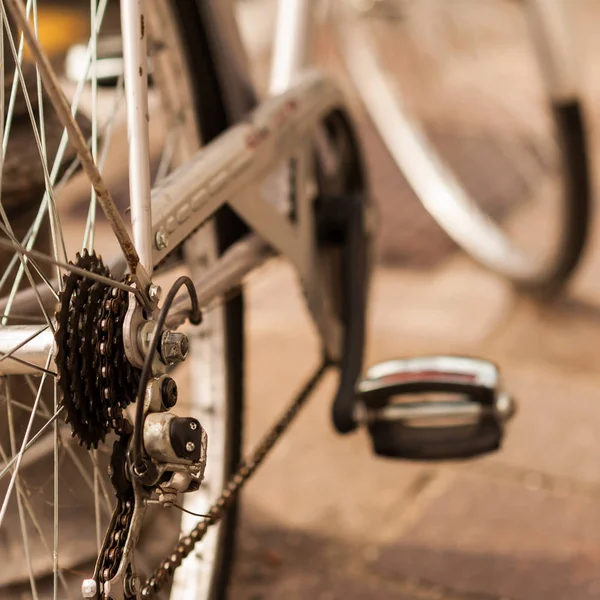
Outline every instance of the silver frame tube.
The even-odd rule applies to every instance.
[[[276,34],[274,43],[269,90],[270,94],[277,94],[289,89],[295,76],[309,65],[311,42],[311,37],[314,14],[314,5],[317,0],[278,0],[276,28]]]
[[[41,369],[45,368],[48,361],[48,356],[54,345],[54,339],[51,331],[48,327],[38,335],[34,335],[44,326],[40,325],[15,325],[0,328],[0,375],[21,374],[40,374],[39,370],[28,366],[18,360],[25,361]],[[18,351],[12,351],[19,345],[24,344]],[[10,357],[2,358],[10,352]],[[13,355],[17,360],[12,360]]]
[[[126,0],[121,3],[121,15],[124,75],[127,113],[127,124],[129,148],[129,180],[131,215],[133,241],[143,266],[150,276],[152,271],[152,225],[149,142],[148,123],[148,96],[147,77],[148,73],[147,56],[147,32],[144,17],[144,0]]]

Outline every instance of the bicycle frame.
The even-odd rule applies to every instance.
[[[239,284],[244,276],[276,252],[290,261],[296,269],[307,294],[309,308],[329,353],[334,359],[339,357],[341,341],[341,325],[329,306],[320,281],[310,201],[314,190],[307,185],[299,186],[297,218],[294,224],[256,191],[259,183],[285,160],[295,158],[304,181],[311,182],[310,168],[307,156],[309,139],[325,116],[337,110],[344,111],[344,99],[340,88],[329,78],[317,71],[304,73],[291,89],[262,103],[246,121],[230,129],[202,150],[190,161],[176,170],[152,192],[152,262],[154,267],[227,202],[255,232],[233,246],[206,274],[201,282],[195,282],[201,303],[206,306],[229,289]],[[0,374],[35,373],[46,365],[54,343],[51,331],[35,326],[10,326],[4,328],[0,341]],[[168,326],[177,326],[187,315],[186,302],[182,301],[173,307]]]
[[[316,73],[300,75],[297,83],[288,89],[309,62],[310,40],[314,24],[315,0],[279,0],[274,56],[270,86],[271,98],[259,106],[248,120],[226,132],[164,181],[147,200],[144,192],[145,170],[138,164],[145,161],[143,124],[139,117],[143,113],[145,86],[139,83],[140,76],[132,67],[146,42],[137,40],[141,3],[137,0],[129,5],[130,14],[123,16],[126,71],[129,131],[132,148],[132,176],[141,192],[131,197],[135,247],[150,270],[227,202],[256,234],[238,243],[223,256],[197,285],[198,293],[205,306],[234,286],[275,251],[289,260],[297,270],[308,297],[310,310],[331,357],[339,356],[341,328],[328,305],[318,278],[309,197],[312,177],[306,156],[308,138],[325,115],[334,110],[345,110],[342,92],[332,81]],[[567,33],[562,19],[564,12],[563,0],[527,0],[533,39],[539,55],[546,58],[544,72],[548,88],[558,101],[568,101],[577,91]],[[0,344],[0,375],[35,372],[46,364],[53,345],[51,332],[31,326],[4,326]],[[258,185],[281,160],[297,158],[301,177],[309,185],[300,185],[298,220],[294,225],[258,193]],[[212,13],[217,39],[220,25],[226,24],[227,31],[222,37],[221,50],[229,48],[228,39],[239,35],[233,24],[233,4],[229,2],[210,0],[205,7]],[[231,41],[236,57],[226,57],[238,72],[245,60],[237,37]],[[186,307],[182,301],[173,311],[169,325],[176,326],[184,319]],[[430,177],[422,196],[427,198],[437,177]],[[409,176],[420,171],[413,167],[405,169]],[[454,219],[450,230],[460,225],[461,219]],[[438,204],[437,200],[429,207],[434,213]],[[410,167],[418,153],[412,152]],[[414,144],[403,145],[414,150]]]

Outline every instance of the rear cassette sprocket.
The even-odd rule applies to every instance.
[[[139,370],[132,367],[126,358],[123,346],[123,321],[127,310],[128,294],[123,290],[77,273],[72,272],[63,277],[63,289],[59,295],[59,307],[56,313],[57,327],[55,336],[56,348],[57,380],[62,404],[65,409],[65,420],[71,425],[72,435],[78,439],[80,444],[88,448],[96,448],[111,429],[121,433],[125,423],[122,412],[129,403],[135,400],[139,378]],[[110,278],[109,270],[95,253],[84,250],[72,264],[87,271]]]

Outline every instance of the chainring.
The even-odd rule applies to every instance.
[[[123,321],[127,310],[128,294],[123,290],[77,273],[72,272],[63,277],[63,288],[59,295],[59,306],[56,314],[57,326],[55,336],[55,358],[58,373],[57,382],[62,404],[66,411],[65,419],[71,426],[72,435],[79,440],[80,445],[97,449],[98,443],[103,442],[111,429],[121,433],[124,425],[123,409],[136,399],[139,371],[127,361],[123,345]],[[76,256],[75,266],[105,277],[110,277],[109,270],[95,253],[85,250]]]

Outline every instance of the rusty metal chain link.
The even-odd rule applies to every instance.
[[[131,498],[126,500],[118,500],[114,513],[114,518],[110,528],[106,536],[106,547],[102,549],[98,562],[99,566],[98,578],[100,582],[106,583],[116,575],[123,552],[123,544],[127,537],[132,520],[134,504],[133,493]]]
[[[151,598],[165,586],[169,583],[175,571],[186,557],[191,553],[196,543],[202,540],[209,527],[218,523],[225,515],[227,510],[235,501],[240,490],[257,469],[292,422],[330,366],[332,366],[328,360],[324,360],[304,386],[281,417],[265,435],[249,458],[241,463],[236,472],[231,478],[219,497],[209,510],[206,518],[200,521],[188,535],[180,539],[178,544],[143,585],[141,595],[143,599]]]
[[[95,566],[93,579],[99,589],[103,589],[109,581],[116,576],[123,556],[125,543],[129,534],[133,519],[135,504],[135,496],[134,489],[127,476],[127,462],[126,457],[129,439],[131,434],[120,436],[114,443],[109,471],[109,475],[117,498],[117,502],[99,554]],[[103,592],[100,597],[105,599],[106,595]],[[124,597],[131,598],[130,593]]]

